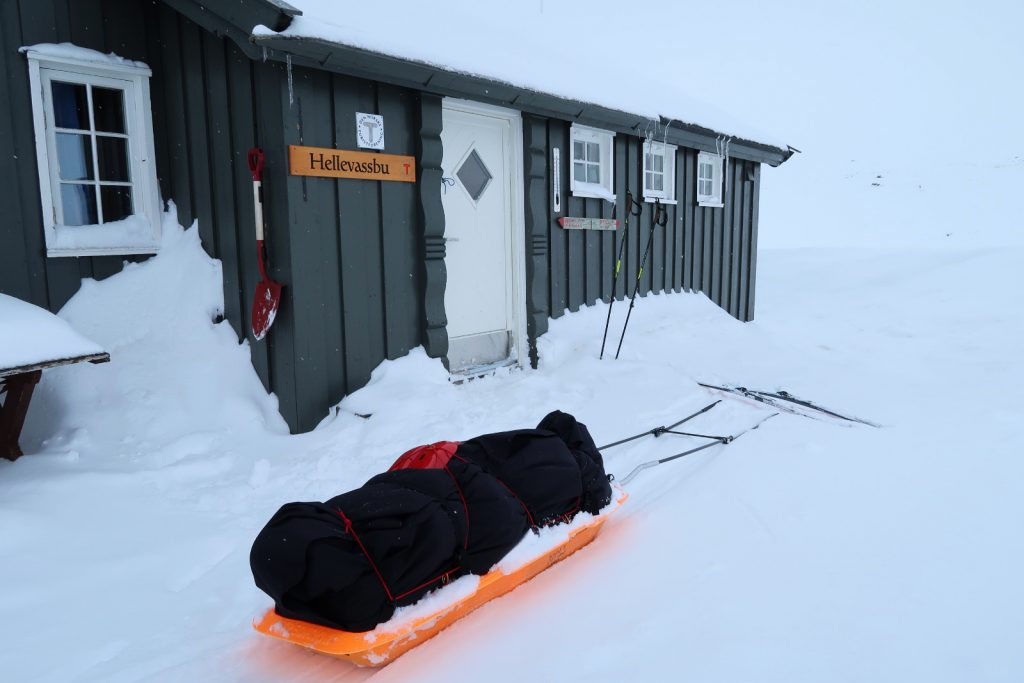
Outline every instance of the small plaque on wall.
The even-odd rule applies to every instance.
[[[619,221],[615,219],[592,218],[572,217],[563,217],[558,219],[559,225],[564,229],[604,230],[615,231],[619,226]]]
[[[384,121],[382,115],[357,112],[356,115],[357,141],[360,148],[380,150],[384,150]]]

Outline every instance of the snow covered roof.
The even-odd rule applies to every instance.
[[[661,138],[668,126],[667,141],[713,151],[716,136],[732,136],[731,154],[777,165],[790,157],[791,149],[785,142],[685,93],[685,69],[673,64],[643,64],[643,31],[632,31],[616,16],[597,16],[575,28],[561,16],[546,16],[541,2],[540,12],[511,3],[503,5],[457,0],[442,4],[389,0],[379,0],[366,9],[330,0],[264,0],[275,9],[274,26],[258,25],[251,28],[251,40],[272,52],[276,50],[291,55],[296,63],[438,92],[509,105],[528,111]],[[638,24],[650,32],[653,17]],[[565,14],[565,7],[555,7],[548,12]]]
[[[46,310],[8,295],[0,294],[0,344],[0,374],[15,368],[28,369],[54,361],[94,357],[98,359],[107,357],[104,349],[76,332],[67,322]]]

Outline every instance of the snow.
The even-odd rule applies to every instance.
[[[691,93],[675,66],[679,37],[657,29],[658,15],[636,18],[637,37],[650,35],[651,50],[646,41],[624,43],[620,3],[587,3],[585,13],[567,3],[499,7],[470,0],[450,0],[441,5],[403,0],[381,0],[365,11],[334,0],[297,0],[291,4],[302,11],[282,33],[261,25],[252,30],[255,38],[315,38],[506,83],[523,88],[608,107],[651,119],[652,135],[661,134],[660,117],[711,128],[717,132],[786,149],[786,141],[713,104],[714,100],[703,101]],[[443,30],[424,31],[423,26],[443,26]],[[667,49],[674,51],[670,59],[661,58]]]
[[[102,353],[104,349],[80,334],[64,320],[43,309],[0,292],[0,371],[45,362]]]
[[[68,61],[91,63],[106,66],[133,67],[148,70],[148,65],[143,62],[124,58],[114,53],[105,54],[95,50],[78,46],[67,42],[62,43],[41,43],[22,47],[18,50],[22,53],[32,52],[42,56]]]
[[[201,251],[195,226],[183,232],[167,218],[160,254],[101,282],[88,281],[60,314],[110,349],[117,363],[56,369],[44,375],[24,440],[28,456],[0,466],[0,550],[0,583],[14,588],[0,604],[0,622],[11,624],[0,663],[12,680],[358,680],[371,673],[256,634],[249,625],[270,603],[252,584],[246,560],[250,543],[270,515],[287,500],[320,500],[362,483],[412,445],[534,424],[551,408],[577,413],[602,443],[689,415],[716,398],[693,383],[698,380],[783,389],[884,424],[879,430],[781,415],[737,441],[645,472],[628,488],[631,497],[591,545],[508,596],[495,601],[376,674],[382,680],[659,679],[669,675],[698,680],[852,680],[1015,681],[1024,671],[1019,641],[1024,551],[1017,528],[1024,496],[1021,415],[1013,393],[1024,377],[1016,348],[1024,328],[1016,298],[1024,249],[912,251],[779,250],[762,254],[759,321],[740,325],[701,295],[646,296],[637,303],[620,361],[596,360],[606,309],[597,305],[557,319],[540,343],[541,367],[453,385],[440,363],[419,350],[378,367],[369,386],[350,396],[311,434],[288,436],[228,324],[212,322],[221,308],[219,265]],[[692,447],[693,439],[666,436],[641,440],[607,451],[608,470],[621,476],[641,462]],[[687,425],[695,431],[735,433],[768,414],[741,402],[727,400]]]
[[[762,170],[756,322],[740,325],[700,295],[645,296],[636,303],[620,361],[596,360],[607,308],[598,305],[561,317],[540,341],[541,366],[456,385],[421,349],[382,365],[312,433],[290,437],[231,329],[214,321],[222,309],[219,265],[202,252],[195,226],[184,232],[167,216],[159,255],[98,283],[89,280],[59,315],[112,353],[112,362],[46,371],[21,442],[28,456],[0,464],[1,672],[15,681],[332,681],[585,680],[1004,682],[1024,681],[1024,545],[1019,528],[1024,508],[1024,410],[1020,405],[1024,231],[1015,197],[1024,178],[1024,128],[1017,124],[1024,50],[1016,34],[1024,5],[981,1],[970,3],[723,3],[696,23],[673,5],[636,20],[640,31],[683,25],[686,44],[650,45],[653,61],[677,65],[687,89],[782,133],[805,151],[780,168]],[[576,413],[602,443],[676,420],[719,398],[695,386],[695,380],[790,392],[882,424],[881,430],[781,414],[738,440],[643,472],[627,489],[631,497],[592,544],[376,673],[256,634],[249,625],[269,604],[250,580],[248,546],[267,519],[287,500],[321,500],[362,483],[413,445],[535,424],[550,408]],[[695,446],[695,440],[665,434],[607,451],[608,470],[622,476],[641,463]],[[738,401],[725,401],[687,425],[695,432],[736,433],[769,413]],[[612,21],[629,31],[609,0],[594,0],[593,16],[570,26],[565,5],[546,2],[538,7],[563,33]],[[428,26],[484,13],[457,3],[434,7]],[[544,78],[533,54],[521,58],[522,80]],[[385,14],[423,24],[423,15],[384,4]],[[611,328],[621,325],[626,308],[618,304]]]
[[[134,214],[122,219],[101,224],[69,226],[55,225],[54,236],[49,245],[49,249],[63,250],[117,248],[127,245],[143,247],[156,246],[153,235],[153,226],[144,215]]]

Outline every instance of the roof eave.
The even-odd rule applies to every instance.
[[[642,137],[651,120],[643,116],[516,86],[498,80],[446,70],[441,67],[316,38],[287,37],[278,35],[252,36],[252,43],[266,50],[267,58],[282,62],[289,55],[293,64],[369,79],[440,95],[474,100],[518,109],[527,113],[583,123]],[[716,151],[716,141],[723,133],[702,126],[673,121],[668,127],[666,142],[709,152]],[[733,137],[729,149],[732,156],[777,166],[786,161],[793,154],[790,149]],[[663,119],[660,123],[664,126],[670,122]]]

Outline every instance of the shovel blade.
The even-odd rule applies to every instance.
[[[252,325],[252,332],[256,340],[261,340],[274,322],[280,301],[282,285],[271,280],[267,279],[259,282],[256,287],[251,315]]]

